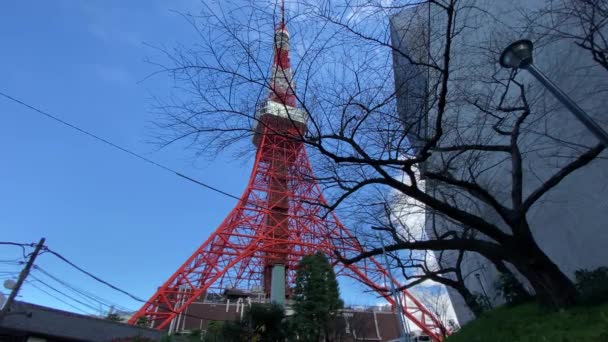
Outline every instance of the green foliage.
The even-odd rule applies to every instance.
[[[501,273],[498,279],[494,285],[497,291],[505,300],[508,305],[516,305],[524,303],[529,301],[533,298],[525,289],[521,283],[513,274],[509,273]]]
[[[189,334],[190,339],[192,340],[196,340],[200,341],[202,338],[202,331],[199,329],[195,329],[197,330],[192,330]]]
[[[144,317],[139,317],[136,321],[135,325],[144,327],[148,327],[149,325],[149,321],[147,317],[143,316]]]
[[[284,341],[287,336],[287,332],[285,318],[285,313],[283,307],[275,304],[267,305],[253,304],[247,312],[245,319],[256,341],[265,342],[273,342]]]
[[[209,323],[209,325],[203,341],[208,342],[235,342],[246,341],[246,329],[244,325],[240,322],[220,321],[214,321]]]
[[[471,301],[467,302],[470,307],[471,311],[477,316],[491,309],[490,304],[486,297],[483,294],[479,293],[471,293],[473,297]]]
[[[202,340],[202,331],[197,329],[184,334],[185,333],[181,333],[176,335],[166,335],[161,338],[160,342],[201,342]]]
[[[333,321],[337,310],[343,306],[343,302],[340,300],[339,287],[332,267],[327,257],[322,252],[318,252],[312,255],[304,256],[299,263],[296,275],[294,294],[295,298],[293,324],[300,341],[317,341],[323,336],[330,336]]]
[[[483,314],[477,319],[463,326],[461,330],[448,338],[445,342],[536,342],[540,341],[555,342],[589,342],[608,341],[608,304],[597,306],[580,306],[557,312],[543,309],[533,302],[514,306],[503,306]]]
[[[224,329],[224,325],[229,322],[215,321],[211,321],[208,326],[203,341],[208,342],[217,342],[225,340],[223,335],[228,333]]]
[[[594,304],[606,302],[608,301],[608,267],[600,267],[591,271],[583,269],[575,272],[576,286],[579,293],[579,302],[582,304]]]
[[[273,304],[271,305],[253,304],[247,311],[242,321],[226,322],[211,322],[205,335],[204,342],[218,342],[222,341],[233,342],[247,341],[268,342],[283,342],[287,337],[287,333],[284,310],[281,306]]]
[[[106,317],[106,319],[111,321],[118,322],[122,322],[123,320],[123,318],[119,315],[115,313],[109,313]]]

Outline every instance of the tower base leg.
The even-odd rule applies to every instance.
[[[271,284],[270,299],[271,303],[274,303],[279,305],[284,306],[285,302],[285,266],[281,264],[275,264],[272,268]]]

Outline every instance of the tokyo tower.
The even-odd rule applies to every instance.
[[[227,289],[258,289],[266,300],[283,303],[290,298],[290,289],[294,285],[296,267],[302,256],[321,251],[330,257],[337,275],[351,278],[369,287],[399,310],[388,287],[391,281],[400,286],[375,259],[369,258],[350,265],[342,264],[335,256],[335,250],[348,259],[364,251],[355,236],[343,226],[333,212],[329,212],[318,202],[326,203],[320,188],[314,180],[314,174],[301,138],[307,128],[308,113],[297,107],[294,82],[290,65],[290,37],[285,24],[283,5],[281,5],[281,20],[274,33],[274,55],[269,83],[270,92],[267,99],[256,112],[257,125],[253,141],[257,149],[254,164],[247,187],[234,208],[211,235],[129,320],[130,325],[144,319],[153,328],[166,329],[176,317],[195,301],[212,293],[221,293]],[[434,340],[441,340],[443,327],[436,317],[419,301],[406,290],[398,293],[404,316]]]

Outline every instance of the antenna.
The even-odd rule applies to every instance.
[[[285,13],[284,9],[285,1],[283,0],[281,0],[281,4],[280,8],[281,12],[281,23],[284,27],[285,21]]]

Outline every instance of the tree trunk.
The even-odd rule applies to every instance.
[[[541,304],[553,309],[563,308],[575,304],[577,293],[576,289],[573,283],[545,253],[540,248],[532,239],[524,242],[520,241],[516,244],[517,248],[514,248],[511,263],[529,280],[530,284],[535,290],[537,298]]]

